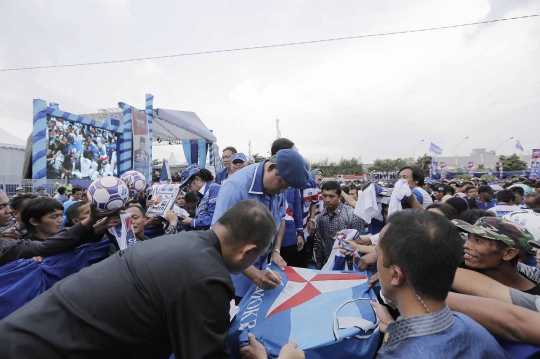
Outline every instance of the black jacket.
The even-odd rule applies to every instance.
[[[17,240],[5,238],[0,238],[0,266],[19,259],[28,259],[37,256],[51,256],[65,251],[76,246],[93,241],[98,241],[102,239],[104,235],[96,235],[93,229],[88,230],[80,222],[72,227],[63,229],[52,237],[42,241],[27,239],[23,239]]]
[[[229,358],[225,343],[230,323],[229,311],[234,292],[230,276],[222,260],[219,240],[212,230],[187,232],[157,238],[134,245],[114,255],[59,282],[46,292],[13,313],[0,322],[0,358],[102,358],[168,358],[173,351],[176,359]]]

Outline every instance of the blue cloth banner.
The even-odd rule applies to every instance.
[[[192,159],[191,154],[191,144],[190,140],[182,140],[182,145],[184,152],[185,157],[188,164],[189,165],[193,164],[194,163],[190,160]]]
[[[197,164],[198,162],[199,157],[198,154],[198,145],[197,140],[193,139],[191,141],[190,139],[191,157],[191,164]]]
[[[78,272],[82,269],[102,260],[106,258],[108,254],[110,245],[110,241],[107,239],[96,243],[90,243],[82,245],[73,250],[43,259],[42,263],[38,263],[31,259],[26,260],[22,259],[0,266],[0,320],[27,303],[50,288],[57,282],[70,275]]]
[[[202,138],[201,138],[197,140],[198,145],[199,163],[199,167],[202,169],[206,168],[206,158],[207,152],[206,139]]]
[[[435,154],[440,155],[442,154],[442,149],[438,146],[433,143],[430,144],[429,152],[431,152]]]
[[[284,285],[272,290],[262,290],[253,285],[248,291],[239,305],[240,309],[231,327],[227,344],[231,352],[233,358],[239,358],[239,348],[249,344],[247,333],[251,332],[266,349],[269,358],[276,358],[282,346],[294,340],[298,340],[298,348],[305,351],[306,358],[374,358],[379,341],[379,331],[378,322],[370,303],[376,296],[375,292],[368,287],[368,272],[358,272],[321,271],[287,266],[284,272],[273,264],[270,268],[280,273]]]

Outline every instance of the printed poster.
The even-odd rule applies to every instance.
[[[151,145],[149,135],[148,123],[146,114],[140,112],[132,109],[132,126],[133,136],[132,145],[133,151],[133,169],[140,172],[146,176],[147,180],[151,178]]]

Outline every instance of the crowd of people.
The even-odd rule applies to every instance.
[[[47,178],[65,178],[94,180],[100,177],[117,175],[116,133],[90,126],[50,116],[47,116],[46,144]]]
[[[0,358],[62,358],[168,358],[173,352],[176,358],[229,358],[225,343],[230,323],[229,310],[232,302],[239,303],[253,284],[263,290],[273,290],[281,286],[280,272],[266,270],[270,261],[283,270],[286,266],[323,269],[336,248],[346,256],[348,269],[373,270],[369,284],[377,291],[378,303],[372,303],[380,321],[381,340],[378,358],[540,358],[540,250],[540,181],[516,177],[489,183],[477,178],[470,180],[429,180],[418,166],[407,166],[388,173],[373,173],[374,180],[344,183],[325,179],[322,169],[309,167],[291,140],[282,137],[272,143],[270,159],[257,163],[231,146],[222,150],[222,169],[215,174],[191,164],[176,179],[181,188],[175,205],[161,218],[145,213],[154,202],[145,190],[129,200],[124,207],[110,212],[99,212],[88,201],[83,187],[59,188],[56,198],[19,191],[12,199],[0,192],[0,267],[17,260],[41,260],[84,244],[104,240],[105,231],[120,224],[122,214],[130,214],[134,245],[122,250],[112,244],[107,258],[67,278],[0,321]],[[114,139],[109,133],[80,128],[50,119],[50,150],[54,162],[55,151],[64,156],[72,151],[97,163],[97,172],[109,163],[108,143]],[[267,358],[263,343],[250,334],[249,345],[240,349],[243,358]],[[280,358],[302,358],[305,354],[292,343],[283,346]],[[358,238],[345,241],[347,247],[336,245],[336,236],[346,229],[358,231]],[[65,156],[59,173],[66,169]],[[73,160],[68,170],[77,171]]]

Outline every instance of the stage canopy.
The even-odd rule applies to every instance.
[[[173,142],[180,140],[205,138],[209,144],[210,143],[216,142],[216,138],[197,115],[193,112],[175,110],[163,109],[159,108],[155,110],[154,121],[154,141],[160,140]]]

